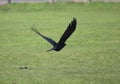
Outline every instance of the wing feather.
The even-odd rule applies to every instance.
[[[38,32],[37,28],[33,25],[33,27],[31,29],[39,35],[46,40],[51,44],[54,46],[56,46],[57,43],[53,40],[52,39],[47,37],[43,35],[39,32]]]
[[[67,28],[58,42],[58,44],[64,44],[66,40],[70,37],[73,32],[75,31],[77,22],[75,18],[74,17],[72,22],[71,20],[71,24],[70,22]]]

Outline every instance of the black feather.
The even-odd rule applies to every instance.
[[[58,43],[59,44],[64,44],[65,42],[75,30],[76,28],[76,19],[74,17],[72,22],[71,20],[71,24],[70,22],[69,25],[63,34]]]
[[[57,44],[55,41],[50,38],[47,37],[43,35],[39,32],[38,32],[37,28],[33,25],[33,27],[31,29],[35,32],[46,40],[51,44],[54,46]]]
[[[38,32],[37,28],[33,25],[32,30],[38,34],[43,38],[49,42],[49,43],[53,45],[53,48],[49,50],[46,51],[56,50],[54,51],[60,51],[66,44],[65,43],[66,41],[71,35],[75,30],[76,28],[77,21],[74,17],[72,21],[71,22],[71,24],[70,22],[67,28],[58,42],[57,44],[54,40],[43,35],[39,32]]]

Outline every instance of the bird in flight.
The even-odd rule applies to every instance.
[[[50,43],[50,44],[54,47],[46,51],[51,51],[52,50],[56,51],[60,51],[61,49],[65,47],[66,43],[65,45],[66,40],[71,36],[71,34],[75,31],[76,27],[77,21],[74,17],[72,21],[71,22],[71,24],[70,22],[67,28],[63,34],[57,44],[57,42],[56,42],[52,39],[43,35],[39,32],[38,31],[36,27],[35,26],[34,24],[32,28],[31,27],[32,30],[43,38]]]

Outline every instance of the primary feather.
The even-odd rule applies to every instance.
[[[70,22],[67,28],[60,39],[58,43],[65,43],[65,42],[71,35],[75,30],[76,28],[76,23],[77,25],[76,20],[74,17],[72,22],[71,20],[71,24]]]
[[[33,27],[31,29],[35,32],[46,40],[51,44],[54,46],[57,44],[55,41],[50,38],[47,37],[43,35],[39,32],[38,32],[37,28],[33,25]]]

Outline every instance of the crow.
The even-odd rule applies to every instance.
[[[72,21],[71,22],[71,24],[70,22],[67,28],[63,34],[58,42],[58,43],[54,41],[54,40],[43,35],[39,32],[38,31],[36,27],[35,26],[34,24],[33,27],[31,29],[39,35],[50,43],[50,44],[54,47],[46,51],[51,51],[52,50],[56,51],[60,51],[61,49],[65,47],[66,43],[65,45],[66,40],[71,36],[71,34],[75,31],[76,27],[77,21],[74,17]]]

